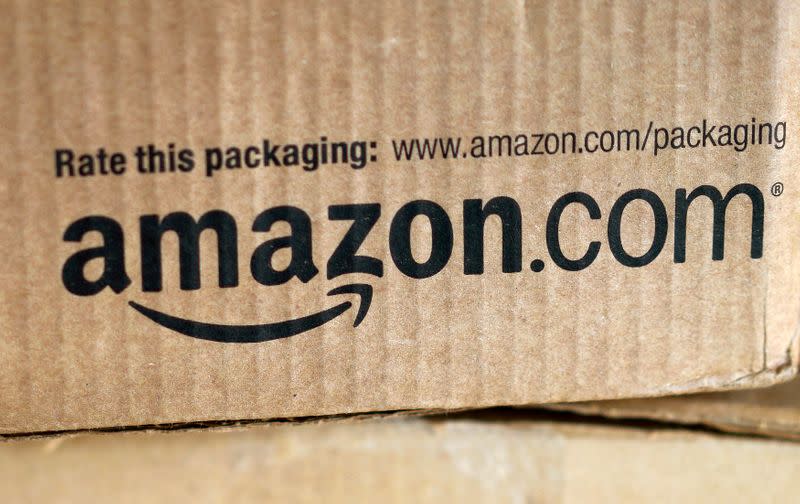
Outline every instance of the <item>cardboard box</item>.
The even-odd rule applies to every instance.
[[[552,503],[617,502],[777,502],[800,492],[800,444],[673,430],[644,430],[616,427],[518,421],[513,422],[467,420],[412,420],[271,427],[230,432],[138,433],[91,435],[0,443],[0,492],[7,502],[322,502],[529,502]]]
[[[659,398],[560,404],[549,406],[553,409],[565,410],[588,415],[600,415],[618,419],[630,418],[649,419],[686,424],[702,424],[726,431],[762,435],[790,439],[800,439],[800,380],[796,379],[786,383],[763,389],[711,393]]]
[[[32,2],[4,2],[0,31],[1,202],[0,341],[0,433],[25,433],[186,422],[281,418],[620,398],[769,385],[795,374],[800,286],[797,112],[800,45],[797,14],[789,2],[740,3],[722,8],[695,2],[499,2],[461,7],[442,1],[418,3],[169,2]]]

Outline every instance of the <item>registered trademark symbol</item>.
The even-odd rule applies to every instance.
[[[784,187],[783,183],[779,182],[775,182],[771,187],[770,191],[772,195],[776,197],[780,196],[783,192],[784,191]]]

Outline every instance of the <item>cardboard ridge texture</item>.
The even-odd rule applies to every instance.
[[[0,23],[0,157],[0,232],[0,433],[13,434],[187,422],[262,419],[628,398],[770,385],[791,378],[796,371],[800,306],[797,109],[800,32],[791,2],[495,2],[461,7],[448,2],[203,2],[5,2]]]

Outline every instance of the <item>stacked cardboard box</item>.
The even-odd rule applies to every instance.
[[[0,232],[0,435],[11,439],[49,435],[59,440],[6,442],[0,452],[15,497],[36,499],[42,473],[58,475],[66,501],[92,473],[106,471],[109,491],[124,490],[132,499],[157,487],[166,500],[174,474],[176,495],[306,497],[383,493],[390,497],[499,496],[573,500],[613,494],[620,499],[698,496],[703,483],[722,473],[712,491],[725,500],[793,491],[789,473],[798,448],[792,444],[682,431],[475,418],[290,427],[225,434],[135,434],[66,438],[75,432],[207,426],[398,413],[426,413],[502,406],[543,405],[609,417],[645,418],[785,437],[799,434],[793,386],[747,393],[737,389],[772,387],[795,377],[800,356],[800,208],[796,112],[800,109],[800,15],[792,2],[501,1],[463,5],[447,1],[325,2],[87,2],[3,1],[0,19]],[[710,465],[688,469],[702,454]],[[197,473],[214,476],[194,487]]]
[[[517,420],[496,421],[478,417],[428,419],[412,419],[247,428],[230,432],[138,433],[79,436],[8,443],[0,448],[0,484],[7,502],[74,502],[89,499],[99,502],[397,502],[621,502],[775,502],[799,492],[800,445],[784,441],[768,441],[695,432]]]

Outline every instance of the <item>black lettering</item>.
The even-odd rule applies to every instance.
[[[178,154],[178,169],[183,172],[188,172],[193,170],[194,166],[194,152],[190,149],[181,149]]]
[[[305,283],[312,279],[319,272],[313,262],[312,249],[312,229],[310,217],[301,209],[290,206],[281,206],[266,210],[257,216],[252,227],[252,231],[263,232],[269,232],[275,222],[284,221],[290,225],[290,235],[269,240],[258,246],[251,257],[251,272],[255,280],[264,285],[279,285],[287,282],[295,276]],[[272,264],[272,259],[275,253],[282,248],[291,248],[291,260],[287,268],[281,271],[275,270]]]
[[[111,218],[100,216],[90,216],[79,219],[68,226],[63,236],[63,240],[67,242],[81,242],[86,233],[94,231],[99,232],[103,239],[103,246],[82,250],[69,257],[62,268],[62,280],[65,287],[70,293],[81,296],[89,296],[99,293],[107,286],[117,293],[121,292],[132,282],[125,271],[124,248],[124,237],[122,229],[118,222]],[[104,259],[104,267],[101,275],[97,280],[91,281],[85,278],[84,269],[89,261],[99,258]]]
[[[712,260],[718,261],[724,258],[725,225],[727,207],[731,200],[739,194],[743,194],[749,197],[752,205],[751,236],[751,259],[761,258],[763,253],[764,215],[764,202],[762,192],[755,186],[747,183],[734,186],[723,199],[721,192],[713,186],[703,185],[696,188],[687,197],[685,189],[677,189],[675,203],[674,263],[684,263],[686,252],[686,234],[688,209],[691,203],[700,196],[704,196],[710,199],[713,205],[713,227]]]
[[[657,257],[663,248],[667,236],[668,224],[665,206],[659,197],[651,191],[643,189],[636,189],[624,193],[614,204],[609,215],[608,230],[609,248],[618,262],[629,267],[639,267],[647,265]],[[638,257],[628,254],[622,243],[621,236],[621,224],[624,211],[628,204],[637,199],[645,201],[652,209],[655,227],[653,241],[647,252]]]
[[[328,219],[333,220],[352,220],[353,223],[331,256],[327,264],[327,278],[332,279],[343,274],[354,273],[364,273],[383,277],[383,262],[377,258],[360,255],[355,255],[358,250],[380,217],[381,211],[380,203],[369,204],[332,205],[328,209]]]
[[[263,140],[263,145],[262,149],[263,153],[263,166],[281,166],[281,163],[277,153],[281,146],[280,144],[270,145],[270,140]]]
[[[419,279],[429,277],[441,271],[447,263],[452,253],[453,241],[453,234],[452,225],[448,216],[444,209],[436,203],[426,200],[416,200],[402,206],[393,219],[390,228],[390,253],[398,269],[404,274],[410,277]],[[414,259],[411,249],[411,224],[414,218],[421,215],[427,217],[431,227],[431,252],[428,260],[423,263],[419,263]]]
[[[586,252],[581,258],[575,260],[569,259],[564,255],[560,245],[559,229],[562,213],[568,205],[575,203],[582,205],[587,209],[592,220],[601,219],[601,211],[596,201],[588,194],[581,192],[573,192],[561,196],[553,205],[549,213],[546,225],[546,242],[549,254],[558,267],[570,271],[578,271],[584,269],[593,263],[599,252],[601,245],[598,241],[591,241]]]
[[[533,148],[531,152],[532,155],[544,155],[544,150],[540,148],[540,146],[544,137],[544,134],[532,134],[532,138],[535,142]]]
[[[179,241],[180,288],[184,290],[200,289],[200,268],[199,237],[201,232],[207,229],[212,229],[216,232],[218,248],[218,271],[220,287],[234,287],[238,285],[238,261],[237,230],[236,223],[231,215],[221,210],[213,210],[206,213],[196,222],[187,212],[177,212],[168,214],[160,221],[158,215],[145,215],[140,217],[142,272],[142,289],[147,292],[157,292],[162,290],[162,258],[161,243],[163,234],[168,231],[176,232]]]
[[[502,225],[502,271],[506,273],[517,272],[522,270],[521,243],[521,212],[518,203],[510,197],[495,197],[482,206],[482,199],[465,199],[463,204],[464,220],[464,274],[482,274],[484,270],[484,230],[486,219],[491,215],[495,215],[500,218]]]
[[[74,153],[68,149],[59,149],[55,151],[55,163],[56,177],[71,176],[75,176],[75,170],[73,165]]]

